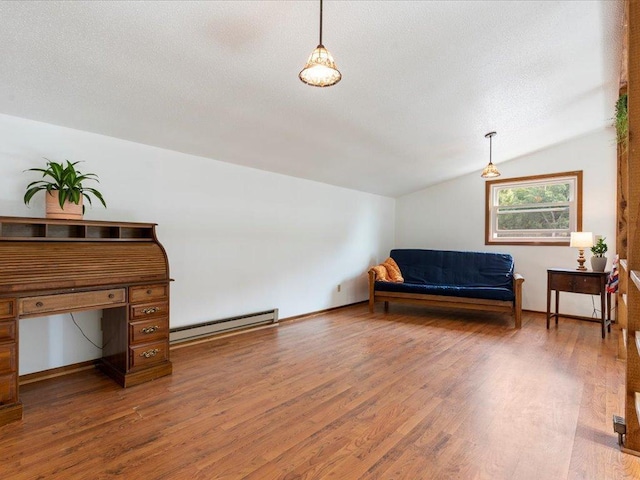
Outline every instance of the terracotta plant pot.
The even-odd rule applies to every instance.
[[[605,257],[600,257],[592,256],[591,259],[592,270],[595,272],[604,272],[607,264],[607,258]]]
[[[61,208],[58,199],[58,195],[57,191],[55,191],[46,194],[46,218],[74,220],[82,220],[83,216],[83,197],[81,196],[78,204],[77,205],[68,201],[64,202],[64,208]]]

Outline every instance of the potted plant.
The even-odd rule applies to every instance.
[[[620,96],[615,105],[615,123],[617,142],[621,146],[623,150],[626,149],[628,138],[628,97],[626,93]]]
[[[42,190],[46,191],[46,217],[64,219],[82,219],[84,211],[83,198],[86,198],[90,205],[92,204],[91,195],[98,199],[106,209],[106,204],[101,193],[94,188],[86,187],[82,183],[88,180],[99,182],[97,175],[93,173],[83,173],[76,169],[77,162],[66,161],[66,165],[46,159],[46,168],[32,168],[25,171],[41,172],[44,179],[32,182],[28,185],[24,197],[24,203],[28,205],[33,196],[38,192]]]
[[[605,242],[605,238],[601,237],[597,240],[596,244],[591,247],[591,251],[593,255],[591,259],[592,270],[602,272],[606,269],[607,259],[604,254],[607,252],[608,248],[607,244]]]

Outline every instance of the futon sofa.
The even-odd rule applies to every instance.
[[[387,311],[389,302],[401,302],[425,304],[433,306],[503,312],[510,313],[514,316],[516,328],[521,328],[522,290],[523,277],[514,272],[514,262],[511,255],[498,253],[412,249],[395,249],[390,252],[390,256],[400,270],[402,281],[382,281],[378,278],[377,267],[372,267],[369,271],[369,309],[373,313],[375,301],[383,301]]]

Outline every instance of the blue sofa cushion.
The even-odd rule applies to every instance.
[[[476,288],[505,289],[512,292],[513,285],[514,262],[511,255],[500,253],[450,251],[436,250],[408,249],[395,249],[390,252],[390,256],[396,261],[405,280],[405,284],[411,284],[452,288]]]
[[[398,283],[375,281],[375,290],[379,292],[399,292],[462,297],[480,299],[512,301],[515,299],[513,289],[504,287],[472,286],[429,285],[422,284],[402,283]]]

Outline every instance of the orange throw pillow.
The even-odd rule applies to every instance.
[[[390,281],[398,283],[404,282],[400,269],[396,262],[390,256],[383,264],[387,270]]]
[[[378,265],[370,268],[375,272],[376,275],[375,280],[378,281],[383,281],[388,282],[391,280],[388,276],[387,270],[384,265]]]

